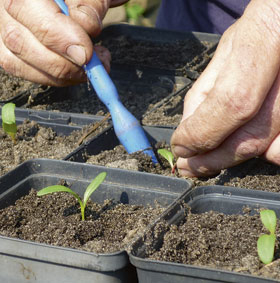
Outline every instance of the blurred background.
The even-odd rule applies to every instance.
[[[104,27],[110,24],[125,22],[136,25],[144,26],[149,27],[154,27],[157,15],[161,0],[130,0],[129,2],[121,6],[114,8],[109,9],[108,13],[103,21]]]

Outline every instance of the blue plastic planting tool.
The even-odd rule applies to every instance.
[[[153,164],[158,162],[150,144],[139,122],[124,106],[121,102],[116,88],[101,62],[95,52],[94,53],[90,61],[84,68],[91,83],[100,99],[106,106],[111,114],[115,132],[122,145],[123,145],[129,154],[137,151],[142,151],[152,157]],[[63,13],[69,16],[68,8],[63,0],[54,0],[58,6],[59,6]]]

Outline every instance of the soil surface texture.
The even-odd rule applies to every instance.
[[[155,109],[144,116],[142,121],[143,125],[152,126],[167,126],[174,127],[174,129],[178,126],[182,118],[183,106],[184,97],[180,95],[176,95],[168,100],[169,101],[160,106],[155,108]],[[186,91],[184,94],[188,91],[186,89]]]
[[[280,192],[280,166],[275,165],[265,161],[259,158],[254,158],[237,166],[227,169],[222,170],[220,174],[214,177],[208,178],[193,178],[195,186],[219,185],[223,185],[257,190],[273,192]]]
[[[178,108],[180,112],[183,106],[183,98],[178,95],[162,105],[162,101],[177,90],[176,86],[169,83],[165,86],[164,84],[160,85],[154,84],[148,85],[130,81],[126,82],[117,82],[116,85],[120,99],[123,104],[138,120],[142,120],[144,115],[143,125],[166,125],[177,126],[180,118],[173,119],[174,114],[171,115],[167,112],[171,109]],[[108,111],[106,107],[87,84],[82,84],[78,86],[75,86],[68,90],[68,98],[62,101],[48,101],[45,103],[29,106],[29,108],[40,110],[62,111],[64,112],[88,114],[102,116],[104,116]],[[157,112],[151,112],[154,108],[158,108]],[[179,88],[184,87],[181,84]],[[36,98],[34,100],[36,103]]]
[[[102,204],[93,203],[90,199],[87,205],[85,212],[85,221],[81,221],[81,217],[79,205],[72,195],[65,193],[55,193],[41,197],[37,197],[35,189],[31,189],[29,194],[16,201],[15,205],[12,205],[0,211],[0,234],[6,236],[58,246],[67,247],[100,253],[105,253],[119,251],[125,248],[137,234],[141,234],[147,225],[161,213],[163,209],[159,207],[154,208],[137,205],[132,205],[117,203],[111,200],[107,200]]]
[[[16,77],[11,75],[6,72],[0,67],[0,101],[5,101],[11,99],[22,92],[32,89],[33,93],[36,89],[39,90],[40,86],[29,81],[21,79],[22,78]]]
[[[111,51],[112,63],[123,65],[129,65],[142,66],[163,69],[169,69],[173,70],[183,68],[186,64],[195,60],[208,48],[214,45],[213,43],[199,41],[194,38],[169,42],[156,41],[149,41],[139,40],[130,36],[123,35],[116,37],[108,37],[100,42],[100,43]]]
[[[0,146],[2,153],[0,159],[0,176],[3,175],[25,161],[30,159],[37,158],[62,159],[78,147],[77,143],[84,133],[91,127],[90,125],[85,127],[80,131],[74,131],[68,136],[60,135],[50,128],[44,127],[33,121],[25,120],[23,124],[17,126],[17,140],[15,145],[9,136],[0,127]],[[100,127],[93,134],[100,132],[104,128]]]
[[[87,157],[87,163],[92,164],[100,165],[113,168],[117,168],[151,173],[173,177],[178,176],[176,171],[173,175],[170,166],[167,160],[166,160],[161,156],[157,155],[157,159],[159,160],[159,164],[153,164],[151,157],[141,152],[131,153],[133,154],[128,154],[125,149],[122,145],[119,145],[114,148],[115,149],[103,151],[96,155],[92,155]],[[165,148],[170,150],[170,147],[164,142],[158,142],[154,147],[155,154],[159,148]]]
[[[156,250],[152,245],[146,249],[146,256],[150,259],[201,266],[205,266],[217,269],[221,269],[277,279],[280,280],[280,275],[279,268],[280,264],[279,253],[279,242],[277,242],[276,257],[274,262],[266,266],[261,263],[257,254],[257,240],[260,235],[269,233],[263,227],[258,214],[252,216],[248,214],[250,210],[245,208],[245,215],[224,215],[226,214],[211,211],[199,214],[188,213],[183,222],[178,225],[171,225],[170,229],[164,236],[163,244]],[[159,233],[166,228],[166,224],[158,224],[153,235]],[[280,236],[279,232],[276,237]],[[155,240],[152,238],[150,242]]]

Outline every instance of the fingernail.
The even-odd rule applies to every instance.
[[[77,64],[81,66],[83,66],[85,64],[86,60],[86,55],[85,50],[82,46],[76,45],[72,45],[68,47],[66,51],[67,55]]]
[[[172,151],[175,156],[178,157],[187,158],[192,156],[195,155],[195,152],[185,147],[178,145],[173,145],[172,147]]]

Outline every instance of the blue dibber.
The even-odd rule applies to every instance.
[[[129,154],[137,151],[142,151],[152,157],[153,164],[158,162],[144,131],[139,122],[124,106],[121,102],[116,88],[101,62],[95,52],[94,53],[90,61],[84,68],[87,74],[89,80],[93,86],[98,96],[108,109],[111,115],[115,132],[122,145],[123,145]],[[54,0],[60,8],[64,14],[69,15],[67,6],[63,0]]]

